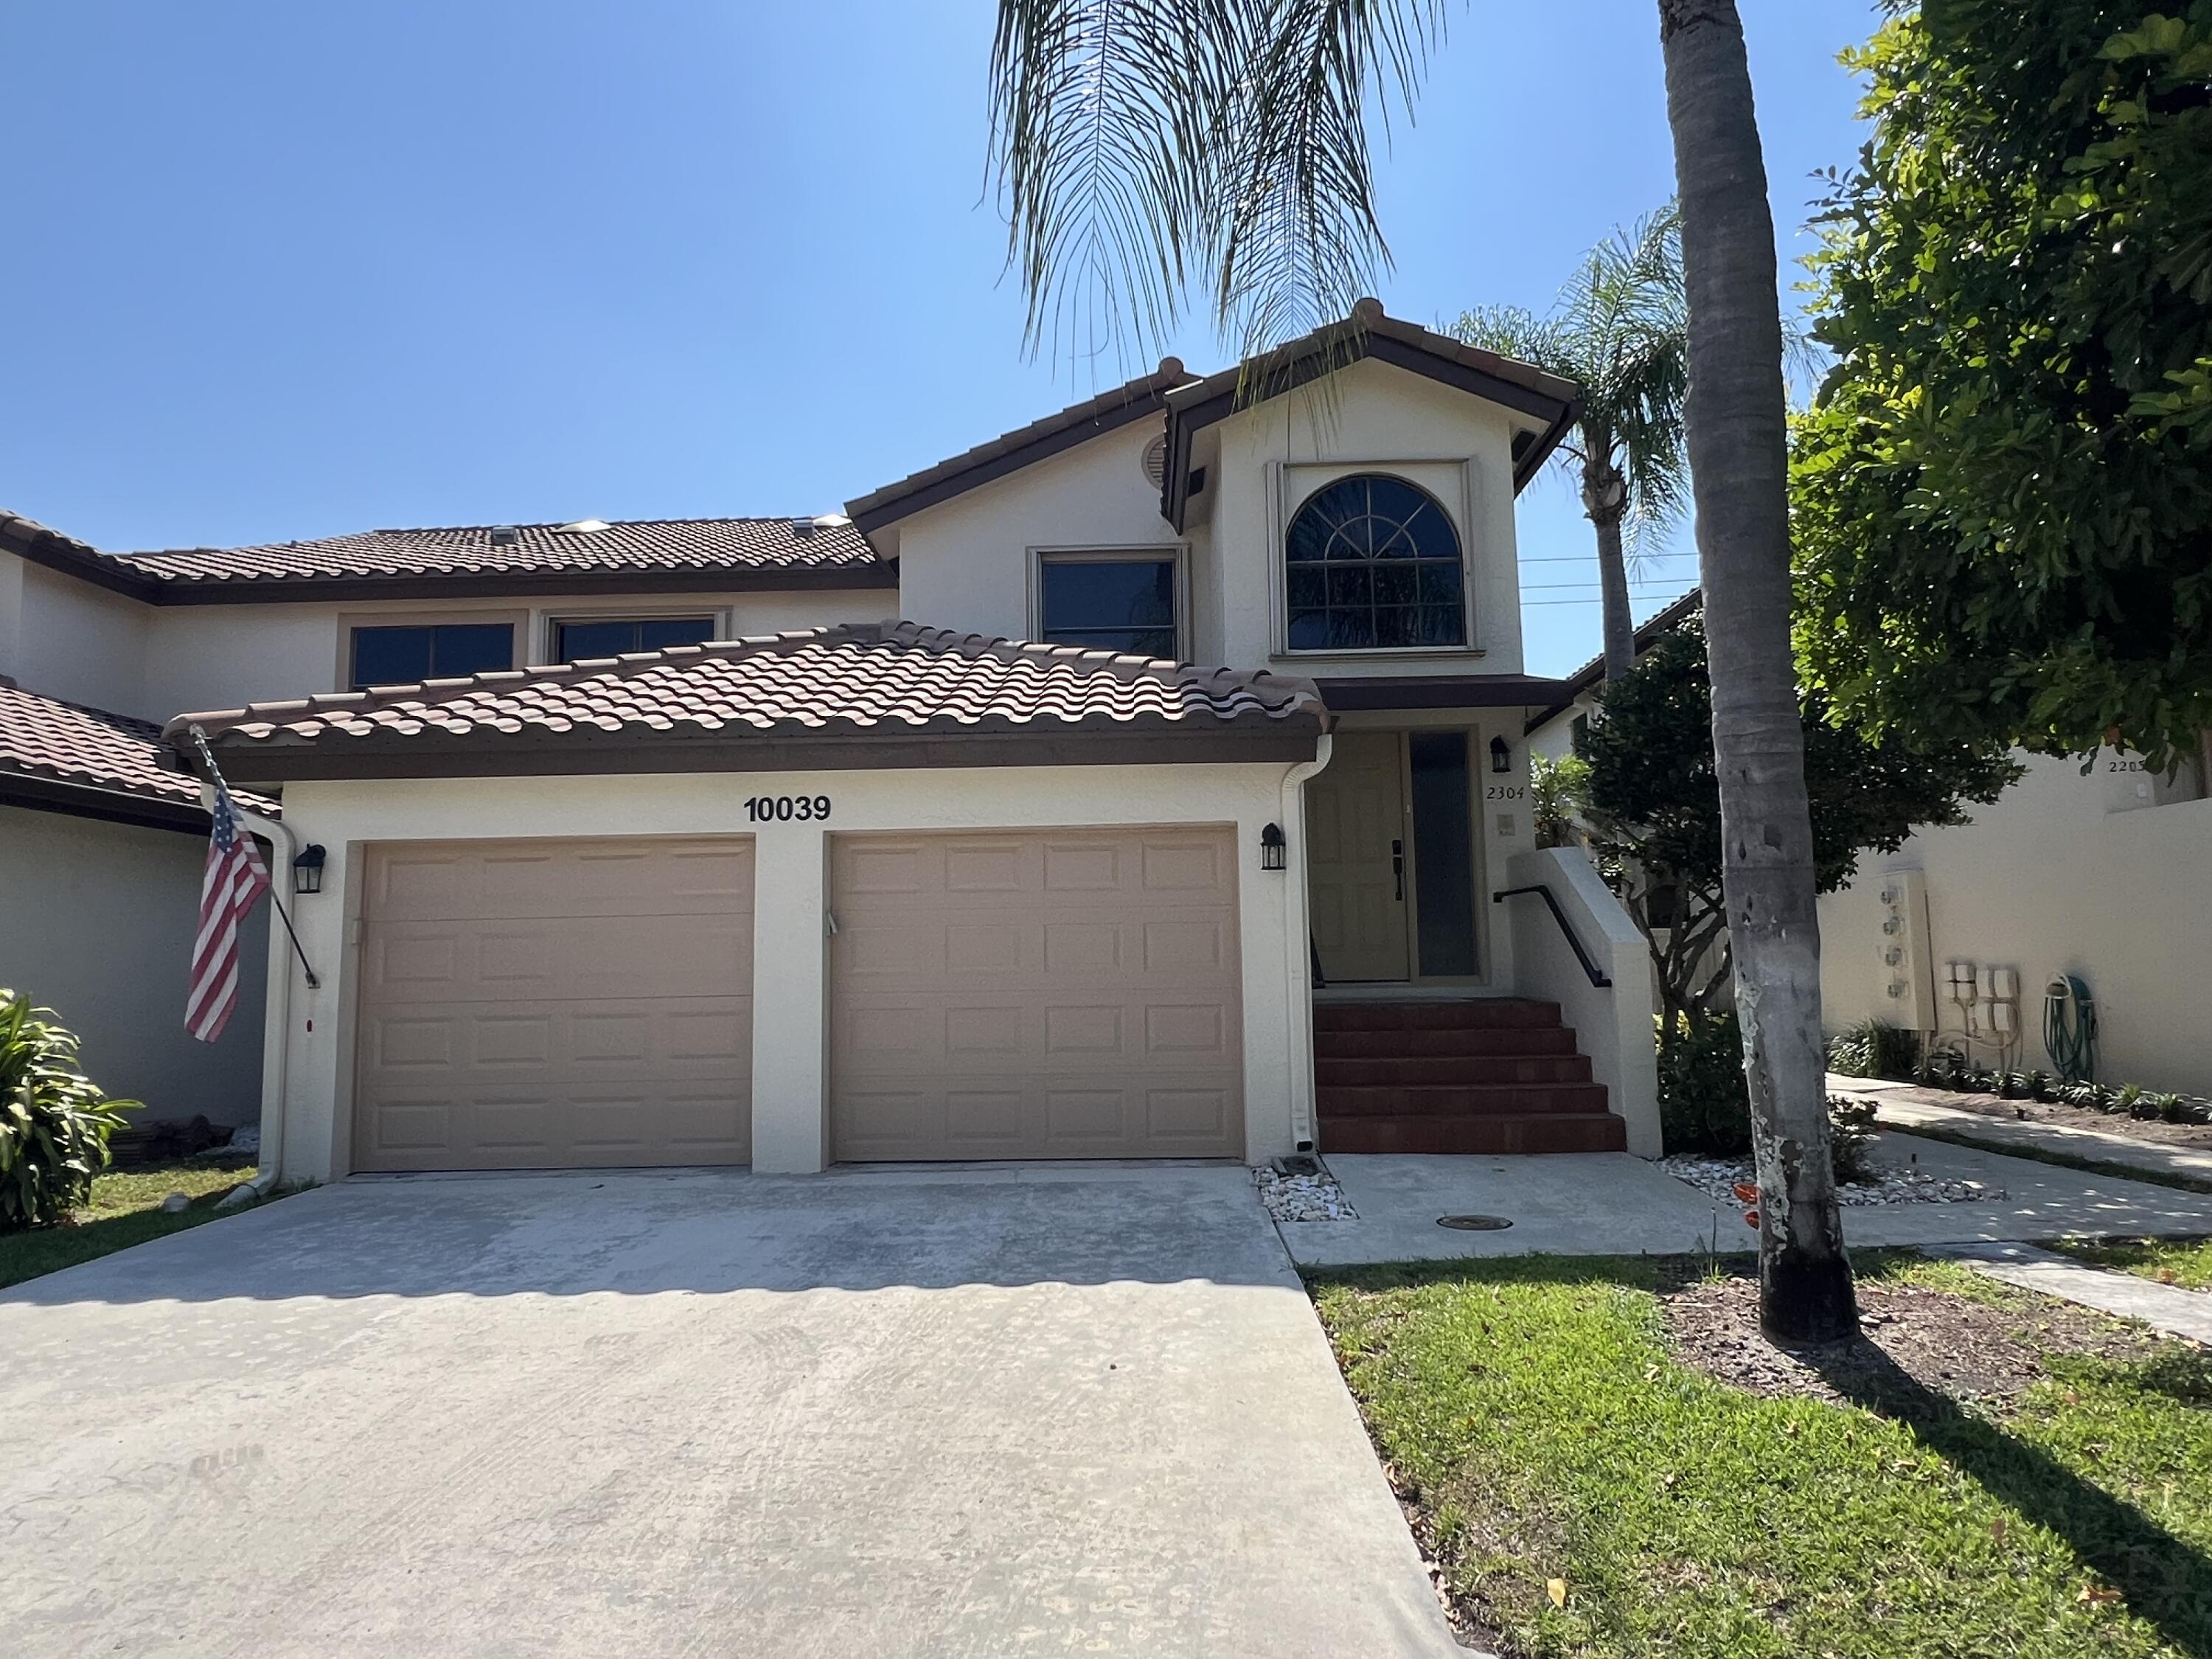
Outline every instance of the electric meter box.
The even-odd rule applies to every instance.
[[[1881,980],[1885,994],[1881,1002],[1891,1022],[1901,1027],[1930,1036],[1937,1030],[1936,964],[1931,961],[1925,872],[1918,870],[1899,870],[1880,873],[1875,879],[1875,891],[1881,907],[1882,923],[1880,935]]]

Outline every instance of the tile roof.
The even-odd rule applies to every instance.
[[[547,524],[382,530],[319,539],[230,549],[181,550],[120,556],[128,567],[172,584],[390,576],[660,570],[827,571],[871,568],[880,563],[865,537],[842,516],[820,519],[763,518]]]
[[[1662,637],[1702,608],[1702,586],[1692,586],[1635,629],[1632,638],[1638,660]],[[1601,653],[1582,665],[1561,684],[1561,692],[1542,711],[1531,716],[1525,731],[1532,733],[1571,706],[1575,700],[1603,682],[1604,659]]]
[[[895,622],[837,626],[409,686],[330,694],[222,713],[180,716],[166,728],[172,738],[196,722],[225,756],[264,750],[466,744],[473,748],[664,740],[1048,735],[1078,732],[1219,733],[1237,729],[1320,734],[1328,714],[1310,682],[1268,673],[1209,669],[1077,647],[1012,641]]]
[[[160,727],[150,722],[36,694],[0,678],[0,785],[10,777],[34,779],[88,791],[130,794],[198,811],[202,802],[197,779],[161,765],[167,750]],[[269,798],[238,790],[236,799],[250,811],[274,814],[276,804]]]

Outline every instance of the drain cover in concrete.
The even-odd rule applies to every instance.
[[[1453,1230],[1475,1231],[1504,1230],[1514,1224],[1510,1219],[1481,1214],[1457,1214],[1440,1217],[1437,1222],[1439,1226]]]

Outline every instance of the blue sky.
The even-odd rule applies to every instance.
[[[0,10],[0,60],[10,67],[0,193],[10,233],[0,280],[8,372],[0,411],[0,504],[114,550],[295,538],[396,525],[817,512],[1117,380],[1120,366],[1025,358],[1020,294],[1003,275],[1004,224],[984,187],[988,0],[766,6],[715,0],[381,0],[373,7],[300,6],[295,0],[74,0]],[[1382,205],[1395,263],[1378,289],[1392,313],[1432,324],[1478,303],[1546,304],[1579,251],[1670,193],[1672,161],[1651,0],[1510,6],[1480,0],[1456,15],[1413,127],[1397,126],[1382,167]],[[1834,55],[1873,27],[1867,0],[1753,0],[1744,7],[1784,257],[1799,255],[1809,173],[1855,155],[1854,88]],[[1595,653],[1598,630],[1589,529],[1565,483],[1544,481],[1522,498],[1530,669],[1561,672]],[[1689,584],[1686,550],[1649,565],[1639,615]],[[1202,315],[1174,345],[1194,368],[1224,358]]]

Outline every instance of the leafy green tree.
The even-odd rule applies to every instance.
[[[1516,307],[1485,307],[1463,313],[1455,330],[1461,340],[1537,366],[1579,385],[1583,399],[1574,429],[1554,453],[1559,464],[1579,471],[1581,500],[1596,535],[1601,578],[1604,675],[1608,681],[1627,673],[1635,657],[1626,549],[1675,520],[1686,503],[1688,487],[1684,422],[1688,377],[1688,323],[1681,266],[1680,215],[1672,205],[1594,247],[1546,316]]]
[[[1817,335],[1838,361],[1796,434],[1793,489],[1802,576],[1801,654],[1842,714],[1872,729],[2016,742],[2040,753],[2087,752],[2113,738],[2163,762],[2212,723],[2212,3],[2179,0],[2040,0],[2029,23],[2016,0],[1896,0],[1871,43],[1845,58],[1870,82],[1862,110],[1873,127],[1856,169],[1832,179],[1815,267]]]
[[[1387,255],[1375,203],[1369,112],[1412,106],[1423,68],[1450,9],[1445,0],[1000,0],[991,75],[994,162],[1009,205],[1010,260],[1029,297],[1029,338],[1164,332],[1191,286],[1209,290],[1217,323],[1251,356],[1346,316]],[[1778,1337],[1833,1340],[1856,1331],[1856,1305],[1827,1148],[1811,836],[1792,663],[1787,422],[1775,239],[1742,28],[1735,0],[1656,0],[1680,216],[1690,374],[1684,415],[1714,673],[1713,727],[1728,856],[1724,883],[1743,998],[1746,1065],[1760,1182],[1761,1323]]]
[[[1723,1006],[1730,986],[1730,945],[1724,901],[1722,811],[1709,738],[1712,696],[1703,625],[1693,617],[1651,647],[1630,675],[1606,688],[1603,714],[1578,733],[1575,750],[1588,769],[1579,803],[1586,841],[1649,943],[1668,1024],[1710,1016]],[[1967,823],[1966,804],[1991,802],[2022,773],[2005,746],[1953,738],[1913,748],[1894,735],[1879,742],[1832,722],[1825,697],[1808,691],[1801,703],[1817,890],[1832,892],[1850,881],[1864,851],[1894,852],[1914,829]]]

